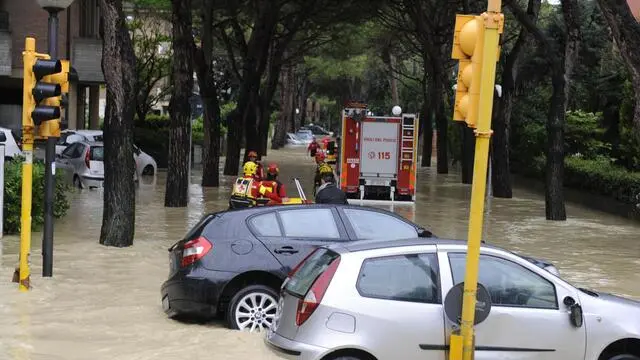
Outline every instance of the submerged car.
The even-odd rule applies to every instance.
[[[162,307],[170,318],[188,317],[209,318],[217,315],[226,318],[229,327],[242,330],[259,331],[267,328],[273,319],[280,286],[291,270],[318,246],[364,239],[400,239],[410,237],[432,237],[431,232],[391,212],[374,208],[354,206],[313,204],[276,207],[260,207],[220,212],[207,215],[181,240],[169,248],[170,266],[169,278],[161,287]]]
[[[80,188],[98,188],[103,186],[104,176],[104,150],[103,143],[99,142],[87,142],[81,141],[73,143],[64,150],[58,157],[56,161],[57,167],[64,171],[66,179],[72,182],[75,187]]]
[[[306,360],[447,359],[451,332],[459,328],[457,317],[448,315],[444,303],[450,290],[459,287],[465,276],[466,242],[438,239],[411,239],[396,241],[370,241],[339,244],[317,249],[285,280],[274,319],[265,340],[274,351],[284,358]],[[566,360],[640,360],[640,303],[612,295],[576,288],[552,273],[541,268],[539,263],[495,247],[483,246],[481,250],[479,281],[487,291],[491,306],[486,319],[475,326],[475,360],[507,359]]]

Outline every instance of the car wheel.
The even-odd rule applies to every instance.
[[[634,355],[628,354],[619,354],[621,355],[616,355],[610,358],[607,359],[609,360],[640,360],[640,358]]]
[[[146,165],[142,172],[142,175],[154,175],[154,170],[153,166],[150,165]]]
[[[227,321],[230,328],[243,331],[258,332],[269,329],[275,317],[278,297],[274,289],[261,285],[251,285],[242,289],[235,294],[231,300],[227,313]]]
[[[83,188],[83,186],[82,182],[79,177],[79,176],[75,175],[73,179],[73,183],[74,187],[81,189]]]

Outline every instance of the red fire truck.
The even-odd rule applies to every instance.
[[[342,128],[339,167],[341,188],[353,202],[415,202],[415,192],[418,139],[418,117],[414,114],[402,114],[400,109],[398,116],[371,116],[367,109],[367,105],[359,102],[350,102],[345,105],[342,117]]]

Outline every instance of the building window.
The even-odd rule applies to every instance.
[[[98,5],[98,0],[84,0],[79,3],[80,8],[79,13],[80,22],[79,35],[80,37],[95,38],[99,36],[99,30],[100,22],[101,18]]]

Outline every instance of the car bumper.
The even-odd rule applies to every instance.
[[[328,351],[328,349],[291,340],[280,335],[273,331],[269,331],[264,340],[267,345],[272,352],[281,357],[286,359],[305,360],[320,360]]]
[[[218,312],[218,301],[224,285],[225,285],[232,279],[235,274],[227,272],[211,271],[202,269],[198,269],[196,277],[188,277],[183,273],[178,273],[168,280],[164,282],[161,288],[161,295],[163,311],[170,317],[185,316],[204,318],[208,318],[215,317]]]
[[[99,187],[103,187],[104,179],[103,177],[92,176],[88,176],[82,175],[84,176],[81,176],[83,184],[86,186],[90,188],[94,187],[98,188]]]

